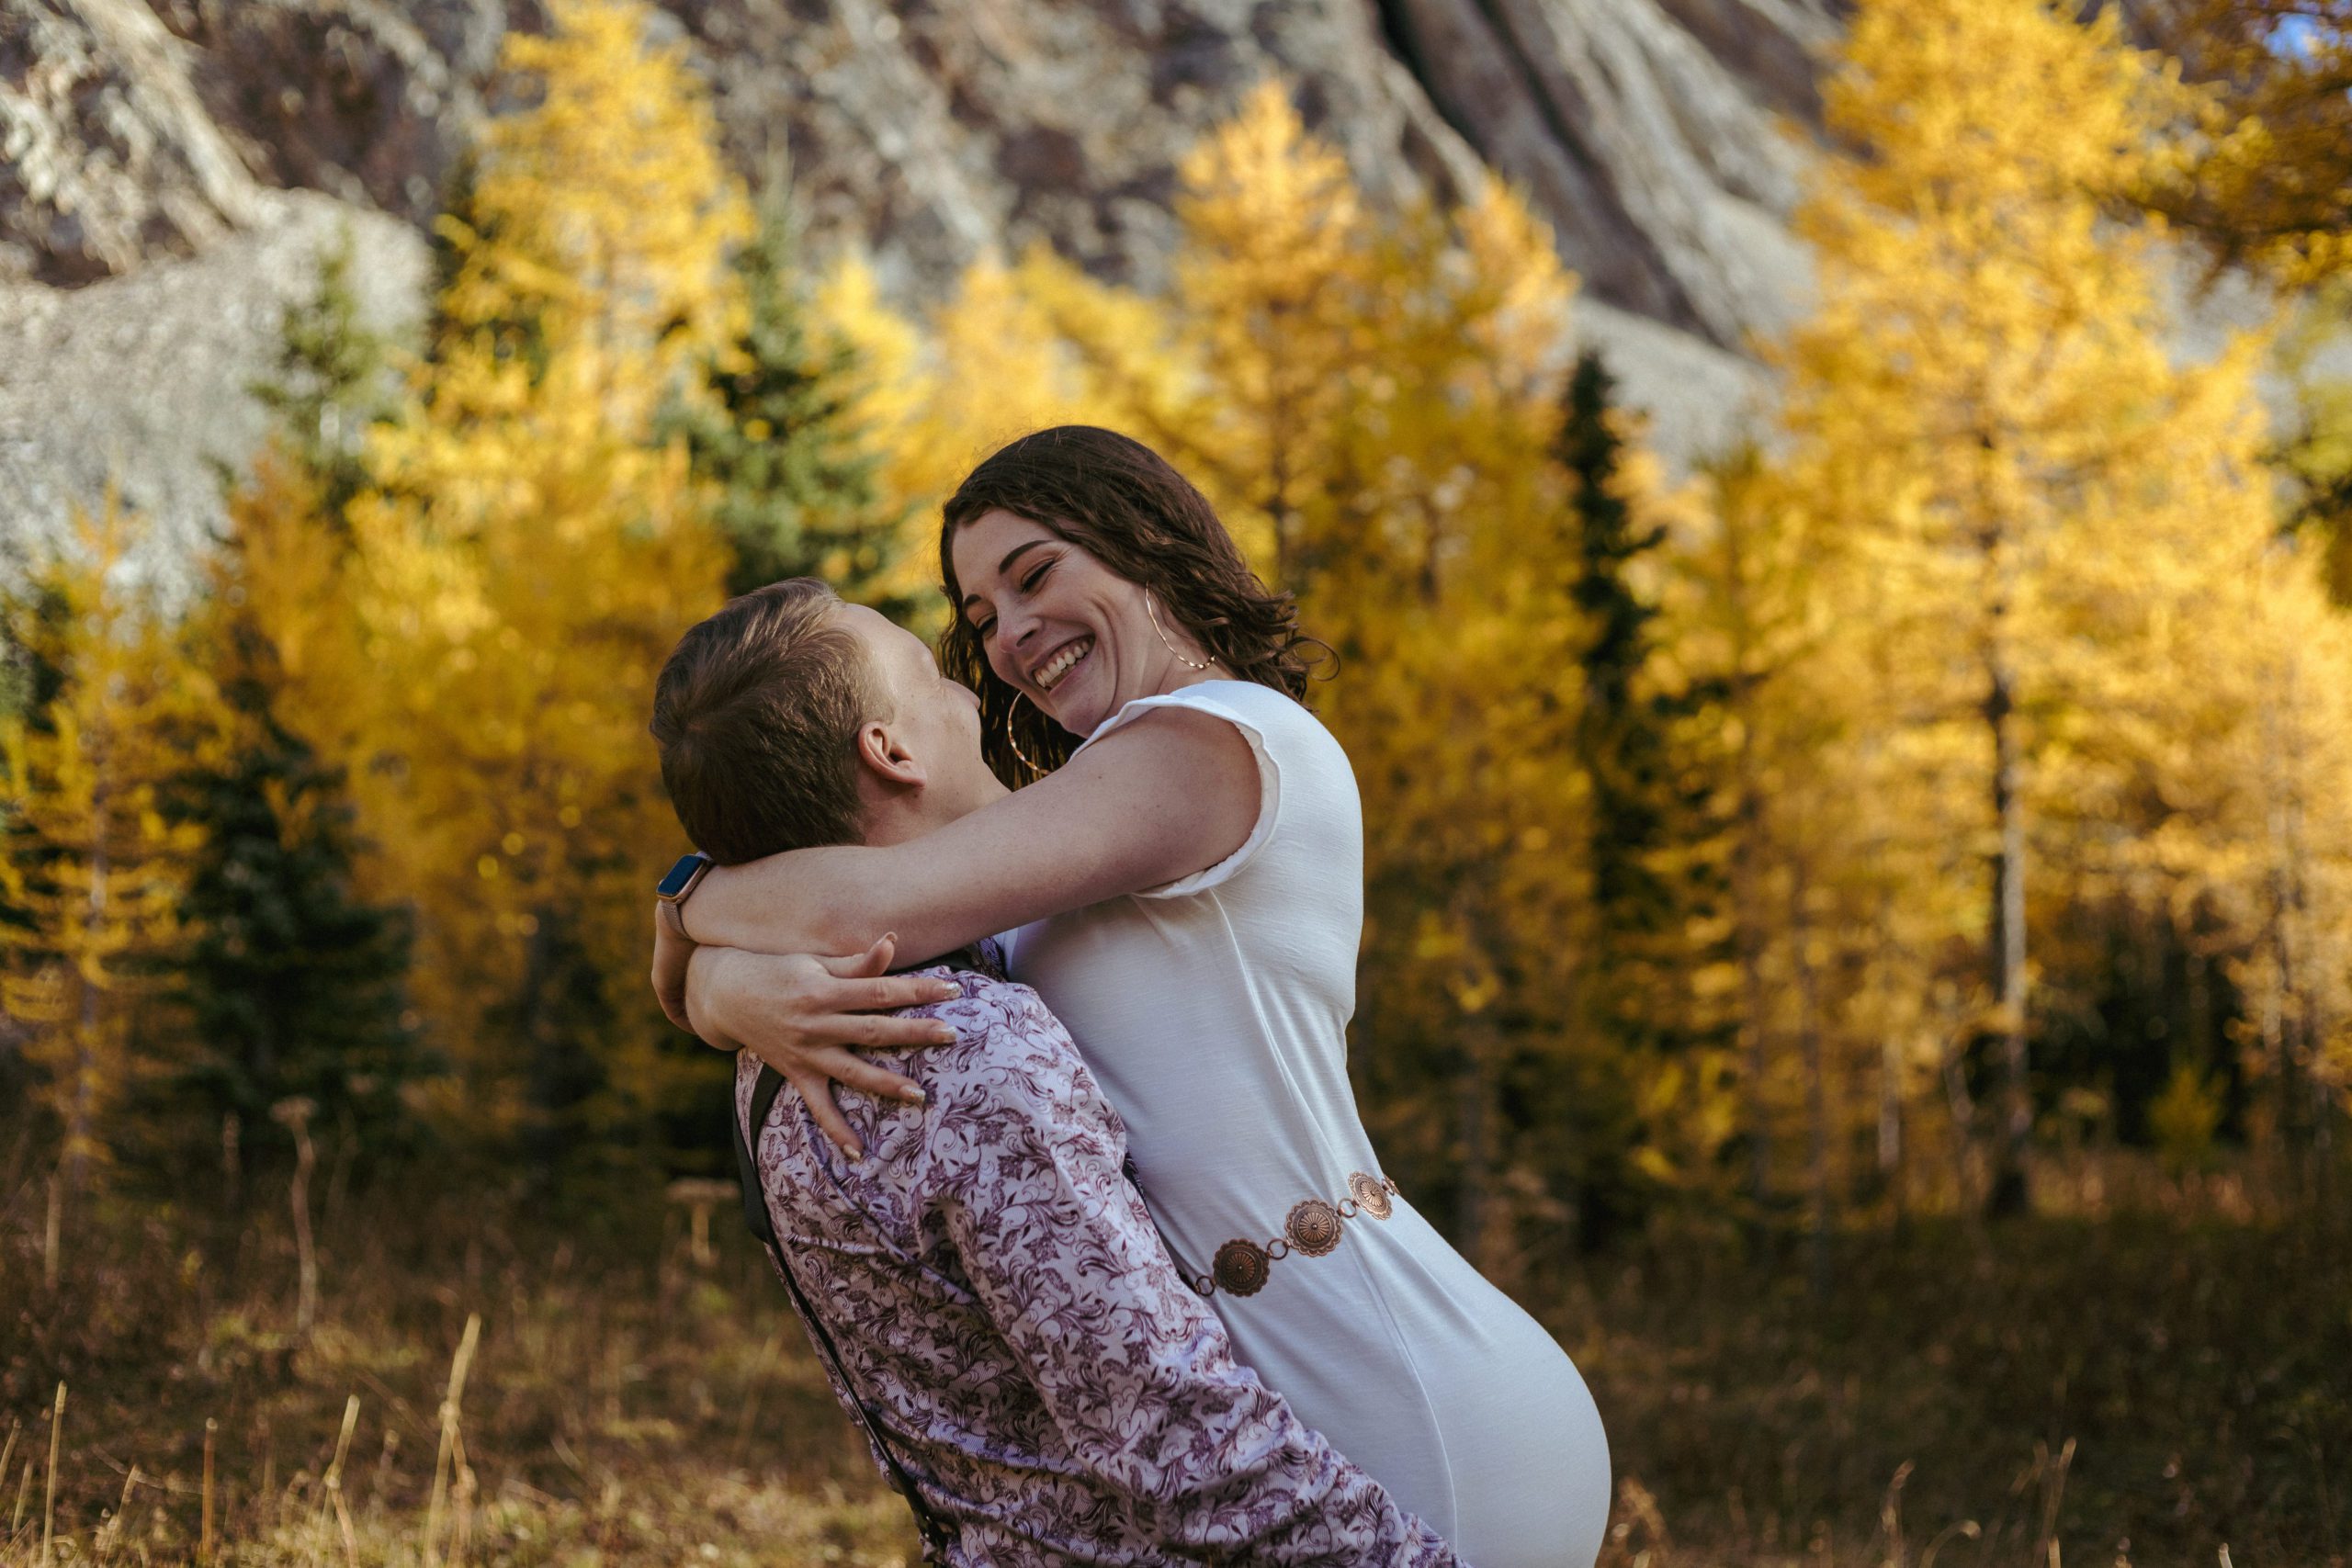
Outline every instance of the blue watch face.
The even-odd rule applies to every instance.
[[[664,876],[657,886],[657,895],[667,898],[676,898],[690,886],[696,873],[707,862],[707,858],[698,852],[688,854],[677,862]]]

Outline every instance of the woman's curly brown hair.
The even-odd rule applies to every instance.
[[[962,601],[951,548],[960,528],[999,508],[1028,520],[1089,551],[1114,573],[1149,590],[1168,615],[1235,677],[1270,686],[1303,701],[1311,670],[1329,651],[1299,630],[1294,597],[1270,589],[1253,573],[1206,498],[1158,454],[1127,436],[1092,426],[1065,424],[1014,439],[979,463],[944,506],[940,549],[942,576],[951,609]],[[1081,742],[1030,704],[1015,705],[1016,689],[995,676],[973,625],[957,612],[938,648],[941,668],[980,695],[983,754],[998,776],[1015,788],[1034,775],[1008,741],[1007,719],[1022,750],[1046,772],[1060,765]]]

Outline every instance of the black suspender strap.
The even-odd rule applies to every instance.
[[[910,1506],[922,1540],[926,1563],[945,1563],[945,1551],[960,1533],[928,1509],[913,1478],[904,1468],[852,1382],[823,1321],[811,1307],[786,1257],[775,1228],[758,1168],[743,1123],[730,1116],[735,1151],[742,1185],[745,1219],[752,1232],[770,1251],[798,1313],[841,1387],[847,1392],[860,1425],[887,1466],[891,1484]],[[785,1081],[775,1069],[763,1065],[753,1090],[747,1121],[754,1137],[764,1122]]]

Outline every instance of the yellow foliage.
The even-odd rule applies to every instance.
[[[896,310],[884,299],[879,280],[862,257],[851,251],[837,257],[811,292],[813,313],[840,339],[851,346],[860,369],[854,383],[847,389],[853,422],[871,434],[878,449],[894,450],[930,392],[932,379],[922,366],[923,346],[920,326]]]
[[[1159,300],[1099,283],[1041,249],[1011,266],[984,257],[927,322],[910,323],[881,304],[869,274],[854,265],[836,269],[820,299],[831,322],[880,367],[860,406],[886,451],[893,500],[934,504],[979,457],[1014,434],[1067,420],[1106,424],[1146,439],[1204,489],[1261,571],[1301,597],[1305,625],[1340,653],[1339,678],[1312,697],[1351,753],[1364,796],[1372,900],[1364,1016],[1381,1033],[1368,1047],[1426,1070],[1450,1059],[1458,1025],[1508,1015],[1512,1051],[1565,1051],[1575,989],[1582,779],[1560,760],[1577,706],[1581,618],[1568,600],[1573,528],[1548,446],[1557,428],[1572,280],[1521,198],[1491,182],[1459,210],[1371,211],[1335,149],[1309,136],[1279,85],[1267,84],[1184,159],[1173,295]],[[1648,506],[1668,504],[1657,474],[1637,465],[1626,479]],[[917,512],[926,565],[936,511]]]
[[[145,1065],[134,1057],[134,1022],[141,1000],[153,990],[153,966],[180,933],[176,909],[201,829],[168,819],[164,792],[175,777],[211,759],[226,738],[220,696],[203,669],[187,659],[127,558],[138,525],[111,494],[96,514],[74,510],[74,536],[63,553],[37,575],[31,594],[12,607],[11,639],[57,675],[57,693],[32,711],[0,720],[6,843],[0,861],[0,899],[19,918],[0,923],[0,1005],[26,1031],[25,1054],[44,1074],[39,1091],[62,1126],[65,1162],[74,1172],[107,1157],[107,1118]]]
[[[1909,1102],[1999,1010],[1984,975],[1993,811],[1988,671],[2016,697],[2037,945],[2061,912],[2119,902],[2174,911],[2250,999],[2252,1054],[2281,1073],[2344,1082],[2352,1067],[2352,641],[2305,552],[2274,539],[2250,333],[2200,363],[2174,364],[2161,233],[2116,222],[2112,198],[2160,177],[2182,89],[2117,29],[2037,0],[1864,0],[1826,99],[1837,155],[1800,221],[1819,256],[1819,308],[1776,352],[1788,389],[1777,453],[1672,486],[1629,420],[1617,494],[1668,545],[1641,588],[1660,609],[1643,693],[1683,704],[1675,791],[1716,831],[1659,851],[1659,876],[1720,891],[1606,978],[1696,1049],[1652,1061],[1581,1026],[1593,981],[1592,785],[1573,761],[1585,699],[1576,480],[1555,454],[1574,282],[1522,198],[1490,180],[1457,209],[1375,209],[1272,83],[1182,160],[1172,290],[1158,298],[1102,283],[1046,251],[978,260],[935,309],[902,313],[855,256],[836,263],[815,292],[816,315],[859,354],[851,415],[884,457],[881,502],[908,516],[891,593],[933,581],[938,502],[987,451],[1030,428],[1081,421],[1135,433],[1203,485],[1253,559],[1340,658],[1311,699],[1351,755],[1364,800],[1370,894],[1358,1048],[1382,1132],[1405,1161],[1568,1168],[1605,1153],[1661,1185],[1702,1185],[1743,1127],[1762,1145],[1810,1089]],[[648,446],[647,417],[731,331],[740,307],[721,262],[749,221],[676,48],[650,48],[630,0],[561,0],[548,38],[514,38],[504,63],[537,90],[488,134],[469,206],[443,226],[458,262],[399,416],[375,434],[346,545],[330,544],[302,476],[266,461],[235,510],[297,727],[352,771],[377,886],[419,912],[419,998],[465,1066],[473,1115],[511,1121],[535,1062],[591,1052],[615,1082],[652,1093],[640,891],[675,846],[640,726],[653,670],[677,632],[715,603],[725,558],[678,455]],[[1539,1129],[1525,1152],[1453,1145],[1505,1086]],[[1557,1150],[1572,1116],[1611,1118],[1611,1150]]]
[[[1311,498],[1316,451],[1331,446],[1350,381],[1373,359],[1372,344],[1363,341],[1369,254],[1375,231],[1338,150],[1310,139],[1280,83],[1269,81],[1252,94],[1238,117],[1203,140],[1179,164],[1184,190],[1176,206],[1186,239],[1175,263],[1180,312],[1219,394],[1204,427],[1192,431],[1190,468],[1211,475],[1217,499],[1243,508],[1227,521],[1258,535],[1272,552],[1261,562],[1277,580],[1288,577],[1298,512]]]
[[[751,237],[753,222],[748,202],[722,164],[707,98],[686,64],[684,41],[648,45],[649,9],[638,0],[553,0],[548,34],[509,33],[500,68],[536,95],[530,108],[492,119],[483,134],[471,229],[460,216],[444,216],[440,227],[463,259],[438,305],[460,330],[522,321],[537,323],[553,339],[599,345],[617,358],[642,361],[642,376],[611,375],[605,394],[635,393],[646,402],[618,401],[610,412],[625,429],[646,418],[663,382],[693,355],[729,343],[740,324],[741,300],[714,282],[711,258]]]
[[[1767,566],[1786,700],[1743,716],[1772,864],[1807,864],[1854,984],[1831,998],[1849,1053],[1927,1068],[1960,1047],[1967,1030],[2005,1027],[1985,942],[1996,919],[1984,869],[1998,850],[1993,733],[2003,725],[2020,755],[2033,953],[2060,909],[2120,903],[2216,910],[2240,906],[2222,944],[2261,946],[2278,900],[2245,897],[2267,852],[2256,811],[2290,783],[2258,738],[2283,723],[2339,724],[2318,689],[2352,683],[2352,665],[2335,665],[2283,707],[2274,623],[2287,616],[2306,656],[2328,659],[2327,612],[2310,567],[2278,549],[2254,377],[2265,334],[2240,333],[2206,362],[2174,364],[2162,234],[2116,223],[2110,198],[2146,181],[2180,91],[2169,69],[2124,44],[2112,11],[2084,23],[2040,0],[1872,0],[1860,8],[1826,99],[1831,128],[1854,152],[1831,163],[1799,223],[1819,249],[1819,307],[1781,349],[1789,453],[1758,494],[1808,558]],[[2321,774],[2292,780],[2303,799],[2326,787]]]
[[[854,391],[854,415],[883,458],[883,504],[905,510],[908,519],[889,591],[911,595],[938,584],[937,508],[965,474],[997,446],[1029,431],[1061,423],[1093,423],[1148,434],[1174,423],[1197,374],[1171,343],[1164,312],[1151,300],[1097,283],[1040,246],[1012,267],[986,255],[967,268],[956,293],[921,324],[904,318],[883,301],[870,270],[854,256],[835,264],[815,299],[819,315],[859,352],[866,369]]]
[[[677,451],[648,446],[650,417],[697,354],[722,341],[737,307],[725,247],[749,232],[747,202],[718,161],[709,113],[675,46],[645,47],[646,8],[627,0],[562,0],[548,38],[511,35],[503,64],[537,85],[534,106],[492,123],[434,356],[413,366],[405,405],[373,434],[368,456],[378,484],[349,505],[349,557],[339,561],[288,477],[267,469],[242,509],[258,608],[286,662],[288,714],[325,753],[345,761],[368,839],[373,891],[415,908],[420,961],[413,991],[465,1070],[455,1088],[465,1115],[497,1126],[514,1117],[532,1061],[571,1055],[570,1077],[606,1074],[625,1097],[659,1094],[641,970],[641,895],[677,845],[643,727],[656,670],[680,631],[717,605],[727,558]]]
[[[1333,149],[1308,136],[1279,89],[1267,86],[1186,161],[1175,313],[1181,340],[1200,345],[1208,389],[1198,415],[1165,437],[1169,455],[1209,489],[1243,537],[1272,542],[1260,562],[1300,598],[1305,624],[1339,652],[1337,677],[1313,699],[1354,762],[1366,819],[1367,935],[1357,1043],[1399,1112],[1387,1136],[1404,1157],[1464,1159],[1483,1169],[1535,1157],[1557,1173],[1619,1151],[1571,1148],[1566,1121],[1548,1123],[1543,1149],[1448,1147],[1453,1129],[1492,1125],[1479,1105],[1530,1058],[1572,1100],[1600,1044],[1577,1029],[1579,933],[1589,917],[1584,859],[1586,780],[1567,760],[1581,697],[1577,661],[1589,629],[1569,597],[1577,569],[1569,490],[1549,450],[1559,425],[1573,279],[1560,267],[1547,231],[1509,188],[1490,181],[1461,209],[1370,213]],[[1638,511],[1667,504],[1655,472],[1623,475]],[[1429,1098],[1466,1107],[1431,1123]]]

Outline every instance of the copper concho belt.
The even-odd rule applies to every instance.
[[[1348,1178],[1349,1197],[1336,1203],[1314,1197],[1295,1204],[1285,1217],[1282,1235],[1262,1244],[1240,1238],[1227,1241],[1216,1250],[1208,1274],[1193,1275],[1178,1263],[1179,1273],[1198,1294],[1208,1298],[1221,1290],[1236,1297],[1254,1294],[1267,1283],[1272,1262],[1295,1253],[1309,1257],[1326,1256],[1339,1246],[1344,1222],[1361,1215],[1385,1221],[1393,1212],[1392,1197],[1400,1190],[1393,1179],[1357,1170]]]

